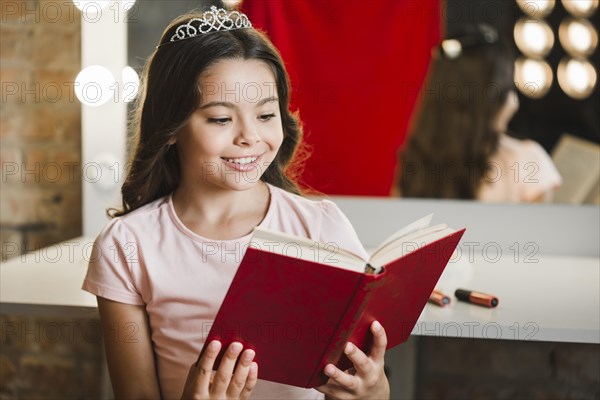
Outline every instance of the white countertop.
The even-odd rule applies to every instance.
[[[513,254],[504,254],[495,262],[491,262],[495,255],[491,251],[486,259],[480,253],[469,259],[469,255],[464,253],[449,264],[437,287],[452,298],[452,303],[443,309],[428,303],[412,334],[451,337],[526,340],[590,343],[600,343],[600,260],[596,257],[550,256],[535,255],[525,262],[526,251],[515,259]],[[0,265],[0,301],[4,312],[17,304],[20,310],[27,306],[58,306],[96,308],[96,297],[81,290],[93,239],[80,237],[26,255],[13,258]],[[493,294],[499,298],[499,307],[491,309],[457,301],[453,294],[457,287]]]
[[[535,255],[529,263],[523,262],[523,256],[515,263],[514,254],[505,254],[496,262],[490,262],[480,256],[468,261],[466,257],[448,265],[436,287],[452,298],[451,304],[443,308],[431,304],[427,304],[412,334],[451,337],[549,341],[562,342],[600,343],[600,260],[596,257],[550,256]],[[487,308],[459,301],[453,296],[457,287],[492,294],[500,300],[497,308]]]
[[[86,237],[78,237],[42,249],[9,259],[0,264],[0,303],[48,306],[97,307],[96,297],[90,293],[80,290],[85,276],[94,238]]]

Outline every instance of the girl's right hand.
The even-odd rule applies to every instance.
[[[213,366],[221,348],[221,342],[214,340],[209,345],[207,349],[199,360],[191,366],[183,392],[182,399],[248,399],[257,381],[258,366],[253,360],[255,352],[249,348],[242,352],[243,348],[242,344],[238,342],[231,343],[222,358],[218,369],[213,376]],[[238,356],[240,359],[236,366]]]

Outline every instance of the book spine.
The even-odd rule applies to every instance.
[[[371,275],[363,274],[361,278],[358,282],[352,296],[348,299],[348,304],[340,319],[337,323],[330,338],[329,342],[324,351],[319,363],[314,370],[307,387],[315,387],[327,383],[328,377],[323,373],[324,368],[327,364],[331,363],[343,370],[350,368],[352,364],[348,358],[344,354],[344,348],[359,322],[364,311],[368,303],[368,299],[373,288],[379,285],[378,280],[375,275]]]

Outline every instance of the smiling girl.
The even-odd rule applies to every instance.
[[[180,16],[167,27],[143,74],[143,86],[134,120],[135,138],[127,178],[122,187],[123,209],[111,211],[111,219],[97,238],[83,288],[97,296],[111,378],[116,398],[264,398],[284,399],[349,398],[389,398],[389,385],[383,369],[386,338],[384,329],[375,321],[371,327],[375,343],[369,355],[349,343],[345,351],[355,368],[344,372],[329,364],[324,371],[330,378],[326,385],[313,389],[303,389],[260,380],[260,366],[253,362],[254,351],[236,342],[222,350],[220,342],[211,341],[206,352],[198,358],[207,334],[248,245],[253,228],[260,226],[323,242],[330,242],[367,258],[364,250],[349,221],[332,201],[307,199],[287,173],[303,136],[297,118],[289,112],[290,85],[281,57],[265,35],[252,27],[244,14],[212,8],[210,12]],[[215,360],[221,352],[224,358],[216,372],[212,371]]]

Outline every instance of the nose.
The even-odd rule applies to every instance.
[[[261,141],[261,139],[258,126],[254,122],[250,121],[245,121],[240,125],[238,134],[236,137],[235,142],[237,145],[250,147]]]

